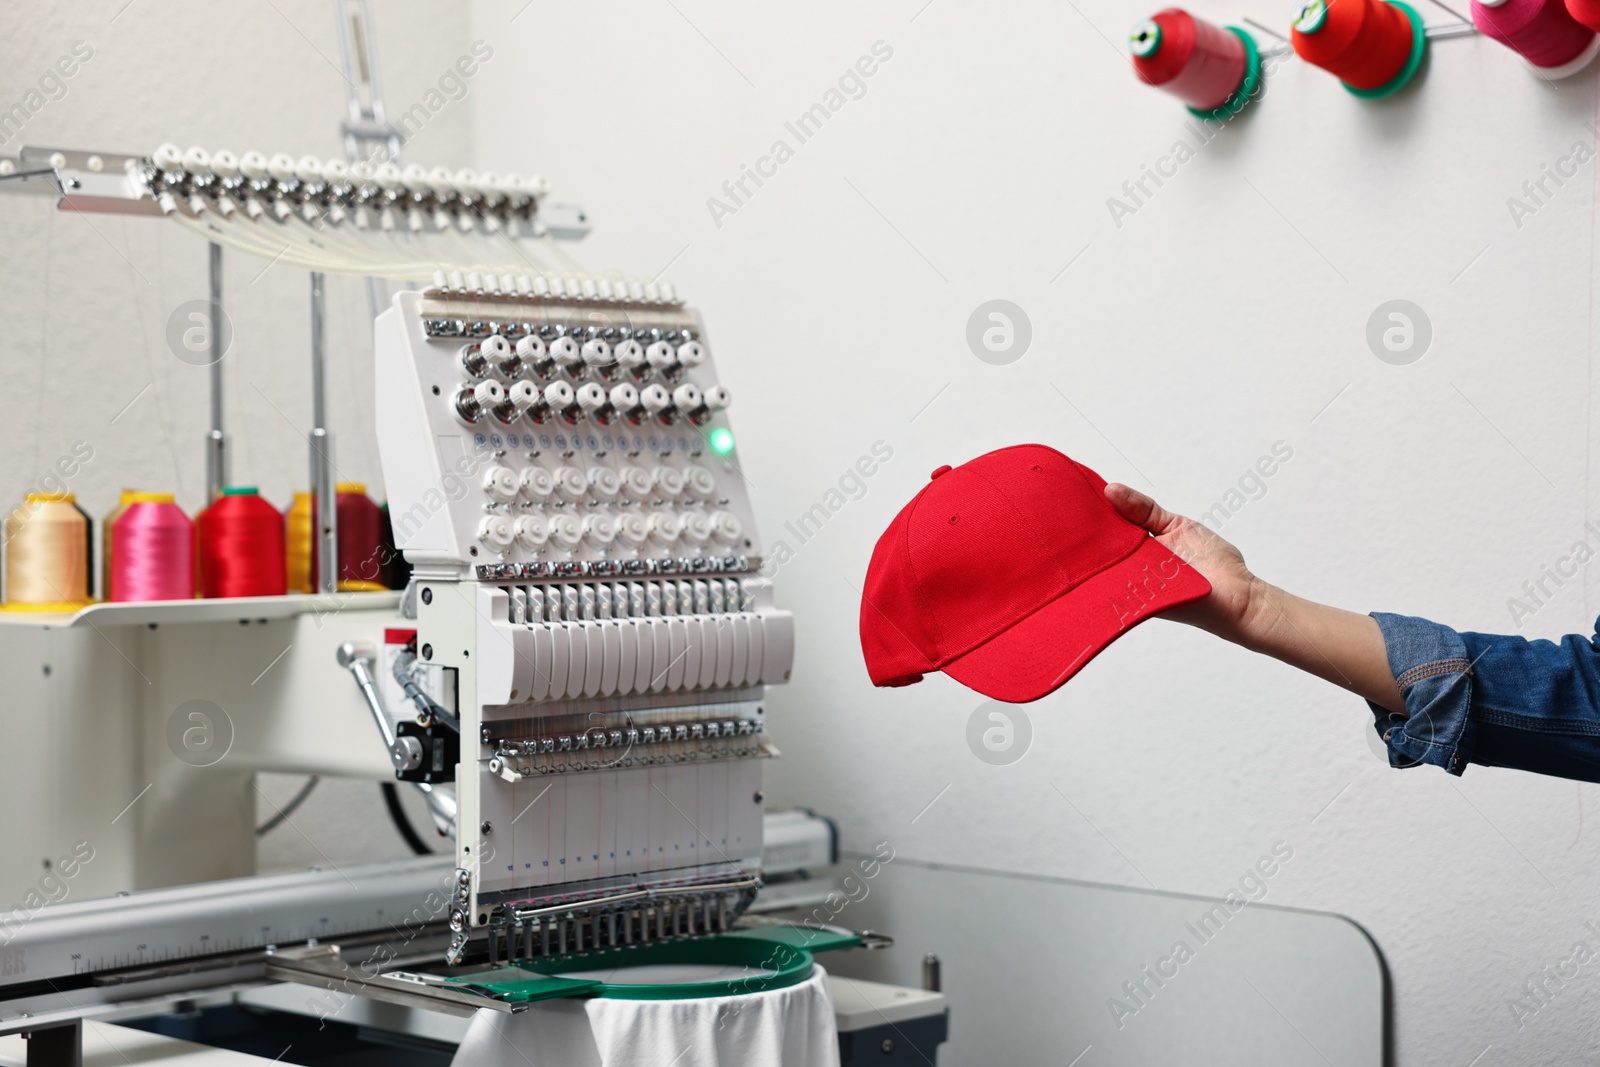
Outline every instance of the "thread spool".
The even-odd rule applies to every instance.
[[[112,529],[116,519],[137,494],[136,490],[124,488],[120,493],[118,505],[101,520],[101,571],[99,576],[100,588],[108,597],[111,586],[111,572],[113,548],[112,541]]]
[[[127,492],[107,532],[105,555],[111,560],[110,575],[106,588],[109,601],[120,602],[193,599],[195,586],[195,525],[176,504],[172,494]]]
[[[397,547],[393,533],[392,518],[387,501],[380,509],[382,515],[381,536],[380,543],[383,548],[385,564],[382,580],[388,589],[395,590],[403,590],[409,582],[413,568]]]
[[[286,514],[286,564],[287,590],[292,593],[312,593],[315,588],[312,577],[313,539],[312,494],[308,491],[295,491],[291,505]]]
[[[208,598],[280,595],[286,592],[285,524],[283,516],[252,487],[230,487],[198,517],[198,539],[202,594]]]
[[[1293,48],[1301,58],[1334,74],[1349,92],[1364,98],[1377,98],[1393,94],[1409,82],[1419,68],[1427,46],[1421,15],[1401,0],[1308,0],[1295,19],[1291,35]]]
[[[1260,83],[1261,56],[1251,35],[1235,27],[1220,27],[1193,16],[1181,8],[1167,8],[1135,26],[1128,40],[1134,70],[1141,80],[1181,98],[1191,112],[1203,118],[1222,119],[1237,113],[1257,90]]]
[[[359,483],[339,483],[336,487],[336,503],[339,574],[337,589],[342,592],[363,591],[384,591],[387,587],[382,582],[382,515],[378,505],[366,495],[366,485]],[[311,557],[311,572],[313,588],[320,588],[320,560],[313,550]],[[315,500],[312,504],[312,525],[317,526]]]
[[[1600,37],[1570,14],[1565,0],[1472,0],[1471,19],[1483,34],[1507,46],[1527,60],[1542,77],[1552,81],[1582,71],[1600,50]]]
[[[1575,20],[1586,27],[1600,34],[1600,0],[1567,0],[1566,7],[1569,14]]]
[[[71,493],[27,494],[24,501],[6,520],[6,611],[73,612],[89,603],[89,524]]]

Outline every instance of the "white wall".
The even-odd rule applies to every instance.
[[[795,683],[771,699],[780,759],[769,772],[774,803],[811,803],[839,817],[853,847],[888,838],[905,856],[1184,891],[1222,892],[1276,839],[1294,846],[1269,900],[1348,913],[1372,930],[1392,965],[1401,1063],[1552,1063],[1600,1040],[1590,971],[1519,1030],[1508,1006],[1529,973],[1557,963],[1599,915],[1595,787],[1476,767],[1459,781],[1433,769],[1392,772],[1372,753],[1361,701],[1172,624],[1153,622],[1117,644],[1060,692],[1030,708],[1032,751],[1010,768],[980,763],[964,739],[977,696],[938,677],[896,692],[870,688],[856,646],[857,590],[874,537],[935,466],[1017,441],[1040,440],[1193,514],[1213,506],[1277,440],[1295,454],[1224,528],[1263,576],[1354,609],[1414,612],[1470,629],[1510,630],[1506,600],[1579,537],[1589,507],[1594,164],[1517,229],[1505,201],[1583,138],[1597,105],[1596,73],[1548,88],[1487,39],[1440,41],[1419,85],[1388,103],[1361,102],[1298,60],[1280,65],[1264,98],[1117,229],[1105,201],[1186,133],[1182,108],[1133,79],[1119,44],[1145,6],[1109,3],[976,5],[949,0],[759,6],[690,1],[579,5],[479,2],[471,32],[526,60],[488,69],[473,111],[477,165],[543,171],[597,220],[584,261],[669,276],[706,314],[766,538],[811,506],[878,439],[895,456],[780,574],[780,597],[802,620]],[[969,312],[995,296],[1018,302],[1033,320],[1033,348],[1012,367],[980,364],[962,338]],[[1394,297],[1420,303],[1435,327],[1433,348],[1411,367],[1380,363],[1363,340],[1368,314]],[[797,145],[784,128],[880,39],[894,54],[809,144]],[[744,206],[715,226],[706,201],[782,136],[798,150]],[[1586,572],[1522,627],[1529,636],[1588,630],[1597,575]],[[1287,7],[1206,3],[1201,13],[1287,24]],[[1025,924],[1030,917],[988,917],[974,900],[975,922]]]

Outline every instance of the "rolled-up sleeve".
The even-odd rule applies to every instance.
[[[1451,628],[1420,618],[1384,613],[1372,613],[1384,637],[1389,665],[1405,702],[1406,714],[1401,716],[1368,701],[1374,715],[1374,727],[1387,746],[1391,766],[1402,768],[1431,763],[1459,776],[1472,755],[1472,727],[1471,716],[1473,664],[1462,635]]]
[[[1600,652],[1595,639],[1571,634],[1558,642],[1458,631],[1426,619],[1374,612],[1385,641],[1388,661],[1405,703],[1404,716],[1371,704],[1375,728],[1386,745],[1392,767],[1433,764],[1459,776],[1469,762],[1600,782]]]

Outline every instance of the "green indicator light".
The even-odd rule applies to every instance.
[[[720,427],[711,431],[708,438],[711,449],[719,456],[724,456],[730,453],[734,447],[734,439],[730,429]]]

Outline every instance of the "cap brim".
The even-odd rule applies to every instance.
[[[1209,581],[1151,536],[1128,557],[1087,580],[973,650],[946,664],[941,670],[960,683],[991,698],[1010,703],[1032,702],[1059,688],[1111,642],[1146,619],[1172,607],[1204,597],[1212,590]]]

